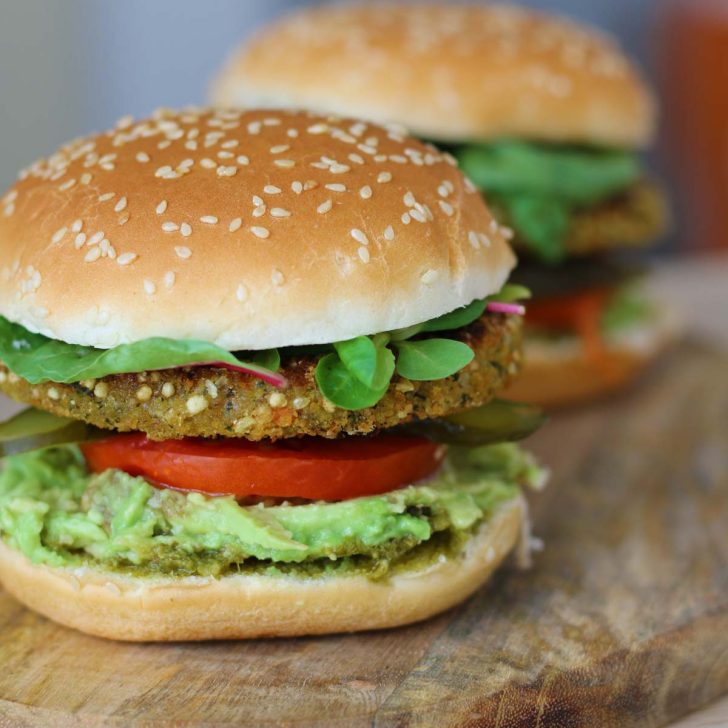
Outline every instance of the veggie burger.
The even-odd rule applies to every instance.
[[[655,107],[649,88],[618,46],[594,30],[559,18],[512,5],[406,4],[361,3],[305,10],[283,18],[247,42],[230,60],[213,84],[212,99],[221,104],[294,105],[401,124],[453,154],[466,174],[483,191],[497,218],[516,232],[513,241],[522,259],[515,279],[528,285],[535,295],[526,315],[525,371],[508,394],[544,404],[561,404],[605,393],[630,381],[662,350],[671,337],[672,322],[638,288],[639,266],[616,258],[615,251],[643,247],[661,233],[665,225],[665,205],[661,189],[647,176],[637,153],[654,137]]]
[[[77,140],[28,168],[0,201],[0,390],[31,407],[0,426],[4,462],[0,477],[0,576],[7,590],[41,614],[89,633],[126,640],[181,640],[310,634],[389,627],[425,618],[461,601],[480,586],[526,533],[523,487],[541,485],[545,474],[514,442],[538,426],[541,416],[530,407],[489,400],[518,370],[523,289],[506,282],[515,257],[479,193],[447,155],[390,127],[301,112],[190,109],[158,112],[147,120],[124,119],[108,133]]]

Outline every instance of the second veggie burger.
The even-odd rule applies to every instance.
[[[509,5],[407,4],[361,3],[301,11],[263,30],[237,53],[215,81],[212,99],[226,105],[298,106],[403,124],[415,134],[451,151],[465,173],[482,189],[499,220],[515,230],[514,244],[523,259],[515,277],[530,286],[535,296],[528,310],[524,373],[510,395],[544,404],[561,404],[608,392],[629,382],[661,350],[672,334],[669,319],[634,290],[634,266],[617,261],[615,251],[649,244],[665,227],[665,204],[660,190],[647,176],[636,154],[653,139],[656,112],[651,94],[635,68],[613,42],[596,31],[556,17]]]

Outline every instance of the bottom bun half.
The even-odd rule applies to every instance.
[[[663,353],[677,338],[680,328],[679,322],[671,312],[662,312],[651,321],[628,329],[606,340],[604,352],[596,362],[589,357],[581,341],[575,336],[550,340],[525,337],[524,346],[524,363],[520,376],[503,395],[507,398],[549,408],[571,405],[591,401],[625,388],[639,377],[657,357]]]
[[[481,586],[518,542],[526,518],[525,501],[519,497],[505,503],[471,536],[459,556],[442,559],[419,571],[402,572],[386,581],[372,581],[360,575],[311,578],[259,575],[236,575],[219,578],[148,578],[127,576],[90,568],[55,568],[31,563],[26,557],[0,541],[0,579],[7,591],[25,605],[59,623],[96,636],[125,641],[181,641],[311,635],[395,627],[428,618],[461,602]]]

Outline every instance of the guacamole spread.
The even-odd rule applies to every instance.
[[[97,475],[89,474],[79,449],[72,444],[8,457],[0,474],[0,537],[34,562],[56,566],[95,566],[142,575],[162,574],[216,576],[240,572],[320,574],[334,570],[359,570],[378,578],[414,560],[432,559],[460,547],[472,531],[499,505],[517,496],[521,485],[537,486],[543,475],[530,456],[511,443],[468,449],[451,448],[446,464],[434,479],[385,494],[331,503],[287,504],[242,506],[233,497],[215,497],[156,488],[144,480],[112,469]]]

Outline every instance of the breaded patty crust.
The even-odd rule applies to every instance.
[[[521,317],[487,313],[483,317],[457,332],[457,338],[472,347],[476,356],[469,365],[451,377],[429,382],[411,381],[395,375],[385,396],[373,407],[351,412],[334,406],[323,397],[315,383],[314,375],[319,356],[283,356],[281,370],[291,385],[286,389],[280,389],[245,374],[213,367],[201,367],[117,375],[70,384],[48,383],[33,385],[0,365],[0,389],[17,400],[58,415],[85,421],[101,428],[119,431],[143,431],[153,440],[176,439],[191,436],[243,437],[249,440],[276,439],[309,435],[333,438],[342,435],[364,434],[417,419],[433,418],[461,409],[485,403],[517,373],[520,363]]]

